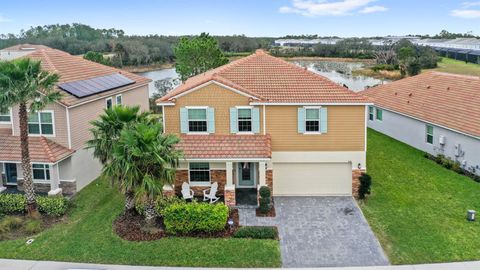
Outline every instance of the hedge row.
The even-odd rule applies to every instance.
[[[64,215],[68,207],[68,201],[63,197],[51,197],[37,196],[37,202],[39,211],[48,215],[57,217]],[[12,214],[21,213],[25,212],[26,206],[26,199],[24,195],[20,194],[0,194],[0,213],[5,214]]]

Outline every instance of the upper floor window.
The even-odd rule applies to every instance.
[[[50,180],[50,166],[46,164],[32,164],[32,168],[33,178],[35,180],[43,181],[47,181]]]
[[[428,125],[427,123],[426,128],[426,142],[430,144],[433,144],[433,135],[434,129],[432,125]]]
[[[122,105],[123,103],[122,95],[117,95],[116,98],[116,105]]]
[[[188,111],[188,132],[207,132],[208,130],[207,117],[207,109],[205,108],[189,108]]]
[[[32,114],[30,114],[28,121],[28,130],[29,134],[36,135],[53,135],[54,131],[53,112],[47,111],[43,111]]]
[[[238,118],[238,131],[241,132],[252,132],[252,112],[251,108],[240,108],[239,107],[237,116]]]
[[[372,121],[374,120],[374,107],[370,106],[368,107],[369,113],[369,120]]]
[[[2,112],[0,110],[0,123],[10,123],[11,121],[11,110],[6,110],[8,111]]]
[[[113,106],[113,99],[110,97],[106,99],[106,109],[111,109]]]
[[[306,108],[305,127],[305,131],[308,132],[320,132],[320,109],[316,108]]]
[[[384,120],[383,119],[383,110],[378,108],[376,108],[376,119],[380,121]]]

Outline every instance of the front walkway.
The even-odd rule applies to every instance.
[[[389,265],[388,260],[360,210],[352,197],[275,197],[274,199],[277,217],[273,218],[256,218],[254,209],[239,209],[240,225],[249,226],[277,226],[279,231],[282,261],[283,267],[317,267],[340,266],[358,266]]]
[[[239,268],[204,268],[170,267],[159,267],[139,266],[117,265],[96,264],[78,263],[43,261],[13,260],[0,259],[0,270],[9,270],[13,269],[18,270],[54,270],[77,269],[90,269],[95,270],[99,269],[106,270],[184,270],[202,269],[207,270],[216,270],[223,269],[228,270],[241,269]],[[480,261],[474,261],[470,262],[445,263],[437,264],[412,265],[392,266],[379,266],[361,267],[317,268],[319,270],[465,270],[480,269]],[[277,268],[270,268],[271,270],[279,269]],[[315,270],[315,268],[310,268],[311,270]],[[264,268],[268,270],[269,268]]]

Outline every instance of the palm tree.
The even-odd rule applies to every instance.
[[[145,203],[145,216],[147,224],[153,225],[156,216],[155,207],[155,202],[158,197],[162,195],[163,186],[166,184],[173,184],[175,177],[175,172],[178,165],[179,159],[182,155],[181,151],[175,149],[175,145],[179,142],[179,138],[174,135],[162,135],[162,126],[158,123],[137,123],[126,129],[122,130],[118,142],[114,145],[112,161],[108,163],[104,169],[104,173],[108,175],[115,174],[120,174],[125,190],[135,190],[135,199]]]
[[[147,112],[143,113],[139,113],[140,109],[139,106],[130,107],[126,106],[114,106],[113,108],[105,109],[104,114],[101,115],[98,120],[92,121],[90,125],[94,126],[90,130],[93,136],[91,140],[87,141],[87,148],[93,149],[93,155],[100,160],[103,166],[112,160],[113,146],[118,142],[121,131],[125,128],[138,122],[146,122],[155,121],[154,116]],[[132,190],[122,190],[125,195],[125,211],[133,210],[135,206],[134,198],[134,194]],[[120,172],[115,172],[111,171],[110,177],[113,184],[117,183],[121,184],[121,180],[119,177]]]
[[[59,80],[59,76],[54,73],[50,73],[42,69],[40,61],[32,60],[28,58],[21,58],[21,59],[10,61],[0,61],[0,111],[4,111],[14,106],[19,105],[19,116],[22,160],[21,164],[23,172],[24,183],[24,187],[27,203],[27,214],[32,217],[38,216],[38,212],[32,177],[32,172],[30,158],[28,136],[28,112],[35,113],[61,98],[61,94],[53,90],[55,85]]]

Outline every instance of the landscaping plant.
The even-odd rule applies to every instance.
[[[271,208],[271,193],[270,188],[266,186],[262,186],[259,191],[260,197],[260,202],[259,209],[261,213],[265,214],[269,212]]]
[[[233,237],[238,238],[243,238],[264,239],[277,239],[278,237],[278,232],[276,227],[268,226],[263,227],[261,226],[246,226],[239,229],[234,233]]]
[[[360,184],[358,193],[359,199],[363,200],[366,199],[366,195],[369,195],[371,191],[371,176],[365,173],[362,173],[359,179],[360,180]]]
[[[39,196],[36,198],[38,205],[38,210],[42,213],[52,216],[58,217],[64,215],[68,207],[68,200],[63,197],[51,197]],[[26,198],[23,194],[0,194],[0,212],[4,214],[15,214],[24,213],[26,208],[27,203]]]

